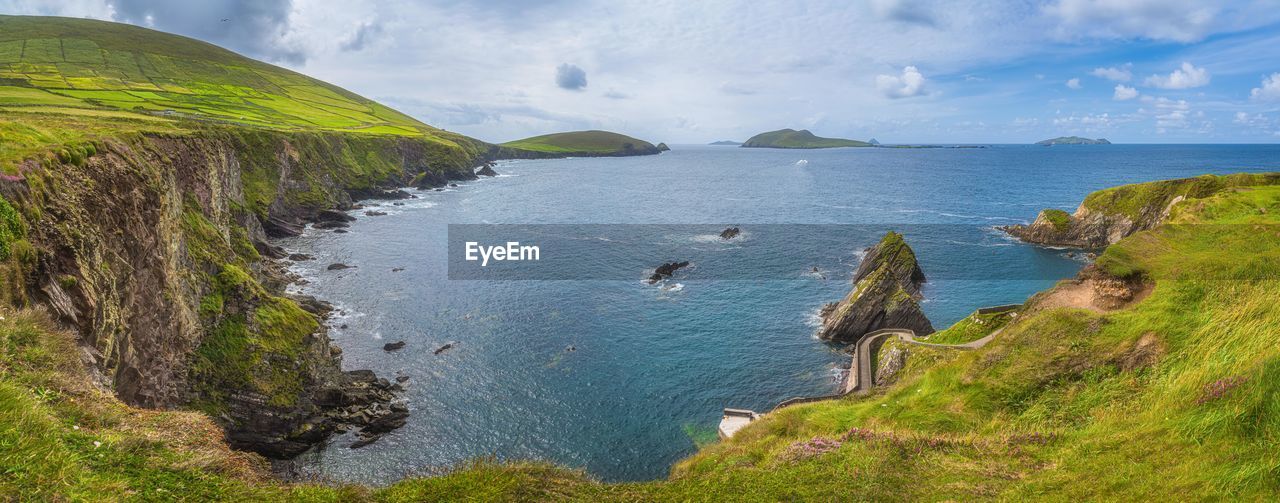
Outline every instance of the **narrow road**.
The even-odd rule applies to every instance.
[[[943,349],[964,350],[973,350],[981,348],[993,340],[1004,329],[1001,327],[985,337],[964,344],[939,344],[923,342],[916,339],[914,331],[907,329],[883,329],[868,334],[861,339],[856,347],[851,369],[842,394],[853,392],[864,393],[869,392],[874,386],[874,374],[875,370],[872,363],[873,345],[890,336],[897,336],[900,341],[921,346]]]

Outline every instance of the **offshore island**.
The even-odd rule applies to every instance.
[[[338,87],[197,41],[132,26],[77,19],[2,16],[0,20],[0,278],[0,467],[0,495],[45,500],[151,499],[353,501],[475,500],[924,499],[1029,499],[1051,494],[1067,499],[1209,498],[1267,499],[1275,495],[1274,439],[1280,352],[1277,348],[1280,174],[1215,175],[1113,187],[1089,194],[1074,212],[1046,209],[1031,222],[1002,229],[1028,245],[1079,247],[1098,256],[1077,275],[1033,296],[1013,310],[976,311],[950,327],[934,327],[918,308],[926,276],[904,236],[889,232],[867,253],[847,296],[824,310],[823,337],[855,344],[878,329],[912,329],[914,338],[883,338],[860,393],[800,403],[760,415],[726,440],[708,444],[677,463],[664,481],[602,484],[580,470],[534,461],[475,461],[436,477],[410,477],[383,488],[282,480],[271,471],[269,459],[289,459],[341,431],[359,431],[362,441],[375,442],[407,419],[400,386],[374,369],[344,369],[342,351],[330,343],[324,321],[333,308],[320,299],[285,293],[288,255],[272,242],[316,223],[339,228],[357,199],[409,199],[404,187],[436,188],[471,179],[497,159],[658,154],[666,146],[597,130],[493,144],[434,127]],[[872,144],[783,129],[751,138],[742,147],[801,148],[866,147]]]

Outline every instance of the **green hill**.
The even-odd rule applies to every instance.
[[[741,147],[758,148],[776,148],[809,149],[849,147],[869,147],[874,145],[861,141],[836,138],[825,138],[816,136],[807,130],[782,129],[755,135],[742,144]]]
[[[660,144],[656,146],[648,142],[617,133],[598,130],[590,130],[549,134],[508,142],[501,145],[505,147],[561,156],[578,156],[582,157],[648,155],[660,153],[666,145]]]
[[[13,16],[0,16],[0,111],[38,110],[43,113],[102,116],[104,111],[115,111],[112,116],[164,118],[186,118],[249,125],[280,130],[324,130],[406,135],[427,135],[457,136],[435,129],[396,111],[338,87],[288,70],[253,60],[208,43],[129,25],[84,19]]]
[[[1094,139],[1086,138],[1075,136],[1068,136],[1043,140],[1035,143],[1038,145],[1046,146],[1059,145],[1108,145],[1112,143],[1104,138]]]

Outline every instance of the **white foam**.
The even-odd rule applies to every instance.
[[[802,160],[798,160],[795,164],[795,166],[806,166],[808,163],[808,161],[804,159],[800,159]]]

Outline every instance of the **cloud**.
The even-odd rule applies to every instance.
[[[1064,83],[1068,88],[1075,89],[1081,89],[1082,87],[1081,83],[1079,78],[1071,78]]]
[[[215,2],[177,2],[170,0],[114,0],[108,4],[113,8],[113,20],[151,27],[164,31],[178,33],[214,43],[251,56],[273,61],[301,65],[307,60],[307,54],[302,47],[289,37],[292,28],[290,22],[293,6],[291,0],[231,0]]]
[[[1126,86],[1122,84],[1115,85],[1113,99],[1117,101],[1124,101],[1133,99],[1139,96],[1139,93],[1136,88]]]
[[[1180,68],[1176,69],[1167,76],[1153,75],[1147,78],[1144,82],[1147,86],[1173,90],[1194,88],[1209,85],[1211,78],[1206,69],[1196,67],[1189,62],[1183,62]]]
[[[1118,82],[1129,82],[1132,78],[1132,63],[1128,63],[1124,65],[1112,67],[1103,67],[1095,68],[1090,74],[1097,77]]]
[[[381,34],[383,30],[382,24],[377,22],[365,22],[360,24],[352,35],[340,45],[340,49],[344,51],[358,51],[363,50],[366,45]]]
[[[1246,112],[1241,111],[1235,113],[1233,121],[1234,123],[1253,128],[1269,128],[1272,122],[1265,116],[1259,113],[1251,115]]]
[[[629,94],[618,91],[613,89],[610,89],[601,95],[610,99],[621,100],[630,99],[634,97]]]
[[[586,72],[576,65],[565,63],[557,67],[555,80],[557,85],[561,88],[571,90],[583,90],[587,85]]]
[[[1154,110],[1139,110],[1139,112],[1154,117],[1158,133],[1163,134],[1169,129],[1184,129],[1190,127],[1191,111],[1190,103],[1185,100],[1172,100],[1164,97],[1152,98],[1144,95],[1141,101],[1152,106]]]
[[[740,96],[753,95],[758,92],[754,89],[729,82],[723,82],[718,89],[723,93],[729,95],[738,95]]]
[[[1260,87],[1251,89],[1250,97],[1255,100],[1280,100],[1280,73],[1275,73],[1263,79]]]
[[[903,69],[901,76],[896,76],[883,74],[877,75],[875,81],[877,89],[887,97],[894,99],[918,96],[925,93],[926,80],[922,73],[914,66],[908,66]]]
[[[1236,10],[1221,6],[1216,2],[1203,2],[1195,0],[1059,0],[1045,8],[1050,17],[1060,21],[1059,33],[1068,38],[1102,38],[1117,39],[1140,38],[1163,41],[1195,42],[1214,32],[1236,28],[1242,25],[1249,25],[1249,17]]]
[[[907,24],[915,24],[930,27],[937,27],[939,22],[933,17],[937,9],[929,5],[925,5],[918,1],[904,0],[873,0],[872,5],[873,11],[882,18]]]

